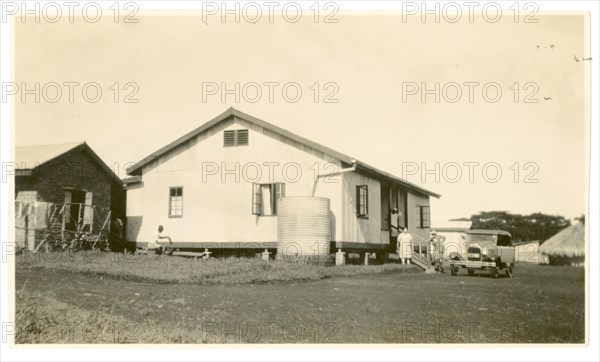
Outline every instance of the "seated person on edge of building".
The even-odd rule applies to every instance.
[[[148,250],[155,250],[155,254],[161,254],[167,251],[168,255],[172,255],[173,251],[172,247],[168,252],[167,247],[160,242],[168,241],[170,245],[172,245],[172,241],[170,237],[162,233],[164,229],[163,225],[159,225],[157,235],[156,233],[153,239],[153,242],[149,243]]]

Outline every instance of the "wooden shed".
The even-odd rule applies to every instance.
[[[125,206],[123,183],[118,177],[84,141],[83,143],[75,143],[16,147],[15,198],[15,243],[22,248],[33,252],[45,239],[54,241],[72,238],[74,233],[82,229],[90,233],[108,232],[111,223],[110,215],[124,214]]]

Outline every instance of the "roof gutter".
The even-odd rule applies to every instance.
[[[320,174],[316,175],[314,182],[309,193],[310,196],[314,196],[316,191],[316,187],[318,183],[320,178],[327,177],[335,176],[341,174],[349,172],[353,172],[356,171],[357,165],[357,161],[353,159],[352,160],[352,166],[348,168],[341,169],[337,171],[330,173],[324,174]]]
[[[403,185],[405,187],[421,193],[427,195],[432,196],[438,198],[442,196],[411,183],[386,172],[379,170],[367,164],[360,162],[359,167],[363,170],[372,174],[379,178],[383,178],[389,181]]]

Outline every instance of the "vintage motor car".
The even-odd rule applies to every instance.
[[[504,270],[507,276],[512,277],[515,264],[515,250],[510,233],[502,230],[468,230],[466,233],[465,248],[459,252],[455,252],[449,255],[451,274],[454,276],[458,274],[460,268],[467,269],[469,275],[474,275],[475,270],[490,270],[493,278],[498,278],[500,271]]]

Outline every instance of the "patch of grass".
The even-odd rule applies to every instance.
[[[335,277],[393,272],[406,273],[421,273],[421,269],[413,265],[390,264],[366,266],[351,265],[332,267],[298,262],[278,261],[264,261],[259,259],[237,258],[198,260],[185,258],[151,255],[128,255],[108,253],[82,253],[48,253],[22,256],[17,259],[17,268],[40,268],[50,270],[62,270],[129,280],[162,283],[221,284],[251,284],[293,281],[309,281]]]
[[[141,343],[189,343],[198,342],[188,331],[182,329],[175,325],[168,325],[168,333],[165,333],[165,325],[159,325],[150,321],[135,323],[121,316],[102,312],[98,310],[88,310],[59,301],[47,293],[33,292],[21,290],[16,292],[15,333],[15,344],[88,344]]]

